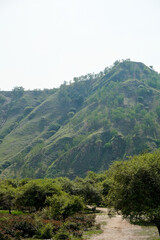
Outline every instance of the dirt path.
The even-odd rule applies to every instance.
[[[98,235],[94,235],[89,239],[92,240],[143,240],[151,239],[149,235],[150,229],[148,229],[144,231],[142,228],[142,227],[130,224],[130,223],[125,220],[123,220],[121,216],[117,215],[115,217],[109,218],[108,215],[108,210],[104,208],[97,208],[97,210],[101,210],[102,212],[101,214],[97,214],[96,218],[96,222],[97,224],[101,224],[101,228],[103,231],[103,233]],[[155,237],[159,236],[157,234],[153,232],[153,233]]]

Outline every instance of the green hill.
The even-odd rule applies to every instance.
[[[108,168],[112,161],[119,159],[125,159],[129,156],[147,151],[151,151],[160,146],[160,75],[151,68],[144,65],[143,63],[133,62],[128,60],[120,62],[116,61],[113,67],[107,68],[98,74],[89,74],[78,78],[74,78],[74,82],[68,85],[65,83],[58,89],[38,91],[24,91],[23,88],[16,88],[10,92],[0,92],[0,178],[11,177],[27,177],[38,178],[64,176],[72,178],[76,176],[84,176],[89,171],[94,171],[98,172]]]

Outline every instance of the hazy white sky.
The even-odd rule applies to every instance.
[[[160,72],[160,0],[0,0],[0,86],[1,90],[10,90],[17,86],[22,86],[26,89],[45,88],[51,88],[60,86],[64,81],[71,81],[73,77],[83,75],[94,72],[96,73],[111,65],[116,60],[129,58],[135,61],[140,61],[148,65],[153,65],[154,69]]]

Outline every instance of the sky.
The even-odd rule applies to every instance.
[[[27,90],[59,87],[64,81],[68,82],[74,78],[89,73],[97,73],[105,69],[105,67],[110,66],[117,60],[125,59],[129,58],[134,61],[138,61],[142,62],[148,66],[152,65],[155,70],[160,72],[160,0],[0,0],[0,90],[12,90],[14,87],[21,86]]]

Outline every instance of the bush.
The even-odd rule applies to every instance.
[[[43,238],[48,239],[52,238],[53,234],[53,226],[49,223],[47,224],[46,225],[42,227],[41,231],[40,238],[45,239]]]
[[[10,236],[6,236],[2,233],[0,233],[0,239],[3,240],[9,240],[12,239],[8,237]]]
[[[1,240],[5,239],[6,240],[15,239],[19,239],[21,235],[21,237],[33,237],[33,235],[35,235],[37,231],[37,226],[36,222],[33,218],[32,216],[13,216],[11,215],[7,217],[4,217],[7,215],[0,214],[0,238]]]
[[[79,229],[85,230],[94,226],[95,222],[95,216],[97,215],[89,214],[90,215],[80,214],[79,213],[77,214],[72,217],[67,218],[67,221],[73,222],[79,226]]]
[[[51,125],[49,127],[49,132],[51,130],[58,131],[61,126],[60,124],[56,123],[51,123]]]
[[[29,217],[25,218],[27,219],[21,218],[20,217],[19,221],[16,221],[14,225],[14,228],[17,230],[21,231],[22,235],[21,233],[21,236],[26,237],[31,237],[35,234],[37,230],[34,220]]]
[[[70,240],[71,239],[70,234],[66,231],[62,229],[63,230],[61,230],[55,235],[55,239],[58,240]]]
[[[78,223],[74,222],[72,222],[68,221],[65,226],[68,230],[74,230],[72,231],[80,230],[80,227]]]

